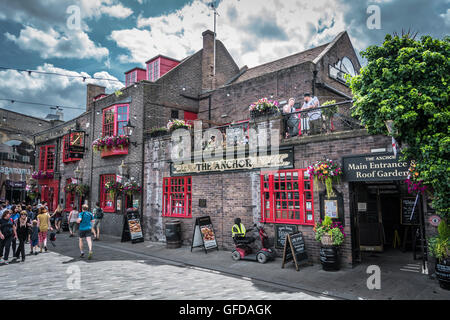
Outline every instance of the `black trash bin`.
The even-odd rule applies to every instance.
[[[165,227],[166,244],[168,249],[171,249],[180,248],[181,246],[182,241],[181,236],[181,222],[178,220],[174,220],[166,222]]]

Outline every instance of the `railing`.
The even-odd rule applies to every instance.
[[[358,120],[351,116],[351,109],[353,105],[353,101],[346,101],[306,110],[289,113],[283,113],[283,122],[285,130],[284,138],[290,138],[298,136],[307,136],[323,134],[335,132],[356,130],[362,128],[361,124]]]
[[[212,128],[220,131],[222,136],[222,146],[223,148],[236,146],[234,147],[244,146],[248,144],[249,140],[249,120],[243,120],[245,121],[240,121],[226,125]],[[218,138],[212,135],[207,141],[203,141],[202,149],[205,150],[210,148],[214,149],[217,145]]]

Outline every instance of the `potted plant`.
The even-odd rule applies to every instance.
[[[249,108],[251,118],[256,118],[265,115],[276,115],[280,113],[278,101],[274,100],[270,100],[266,98],[262,98],[255,102],[250,105]]]
[[[314,227],[315,236],[315,240],[321,243],[320,258],[323,269],[327,271],[332,270],[339,270],[340,266],[339,248],[343,243],[345,239],[346,235],[343,227],[340,222],[333,222],[331,218],[327,216],[323,221],[320,220]]]
[[[442,289],[450,290],[450,227],[446,219],[442,219],[438,227],[438,235],[435,236],[428,239],[428,247],[431,255],[436,258],[435,269],[435,273]]]
[[[171,132],[176,131],[174,130],[182,128],[187,129],[191,129],[192,126],[184,120],[175,119],[173,120],[169,120],[167,127],[168,131]]]
[[[340,179],[342,175],[342,170],[337,163],[329,159],[327,159],[322,161],[318,161],[314,164],[308,167],[308,173],[313,176],[315,181],[319,181],[325,183],[328,198],[332,197],[334,193],[332,189],[333,182],[339,183]]]

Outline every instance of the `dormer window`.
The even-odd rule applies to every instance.
[[[141,68],[135,68],[126,72],[125,71],[125,76],[126,84],[125,82],[126,87],[127,87],[142,80],[145,80],[146,78],[146,70]]]
[[[152,62],[147,65],[148,79],[150,81],[156,81],[160,76],[160,70],[159,59],[156,60]]]
[[[160,55],[157,56],[151,59],[146,62],[147,66],[147,80],[154,82],[179,64],[179,61],[176,60],[171,58]]]

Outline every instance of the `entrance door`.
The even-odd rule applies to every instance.
[[[55,211],[58,204],[58,181],[53,181],[55,182],[51,182],[46,185],[42,185],[41,188],[41,201],[43,202],[47,202],[49,211],[51,212]]]

